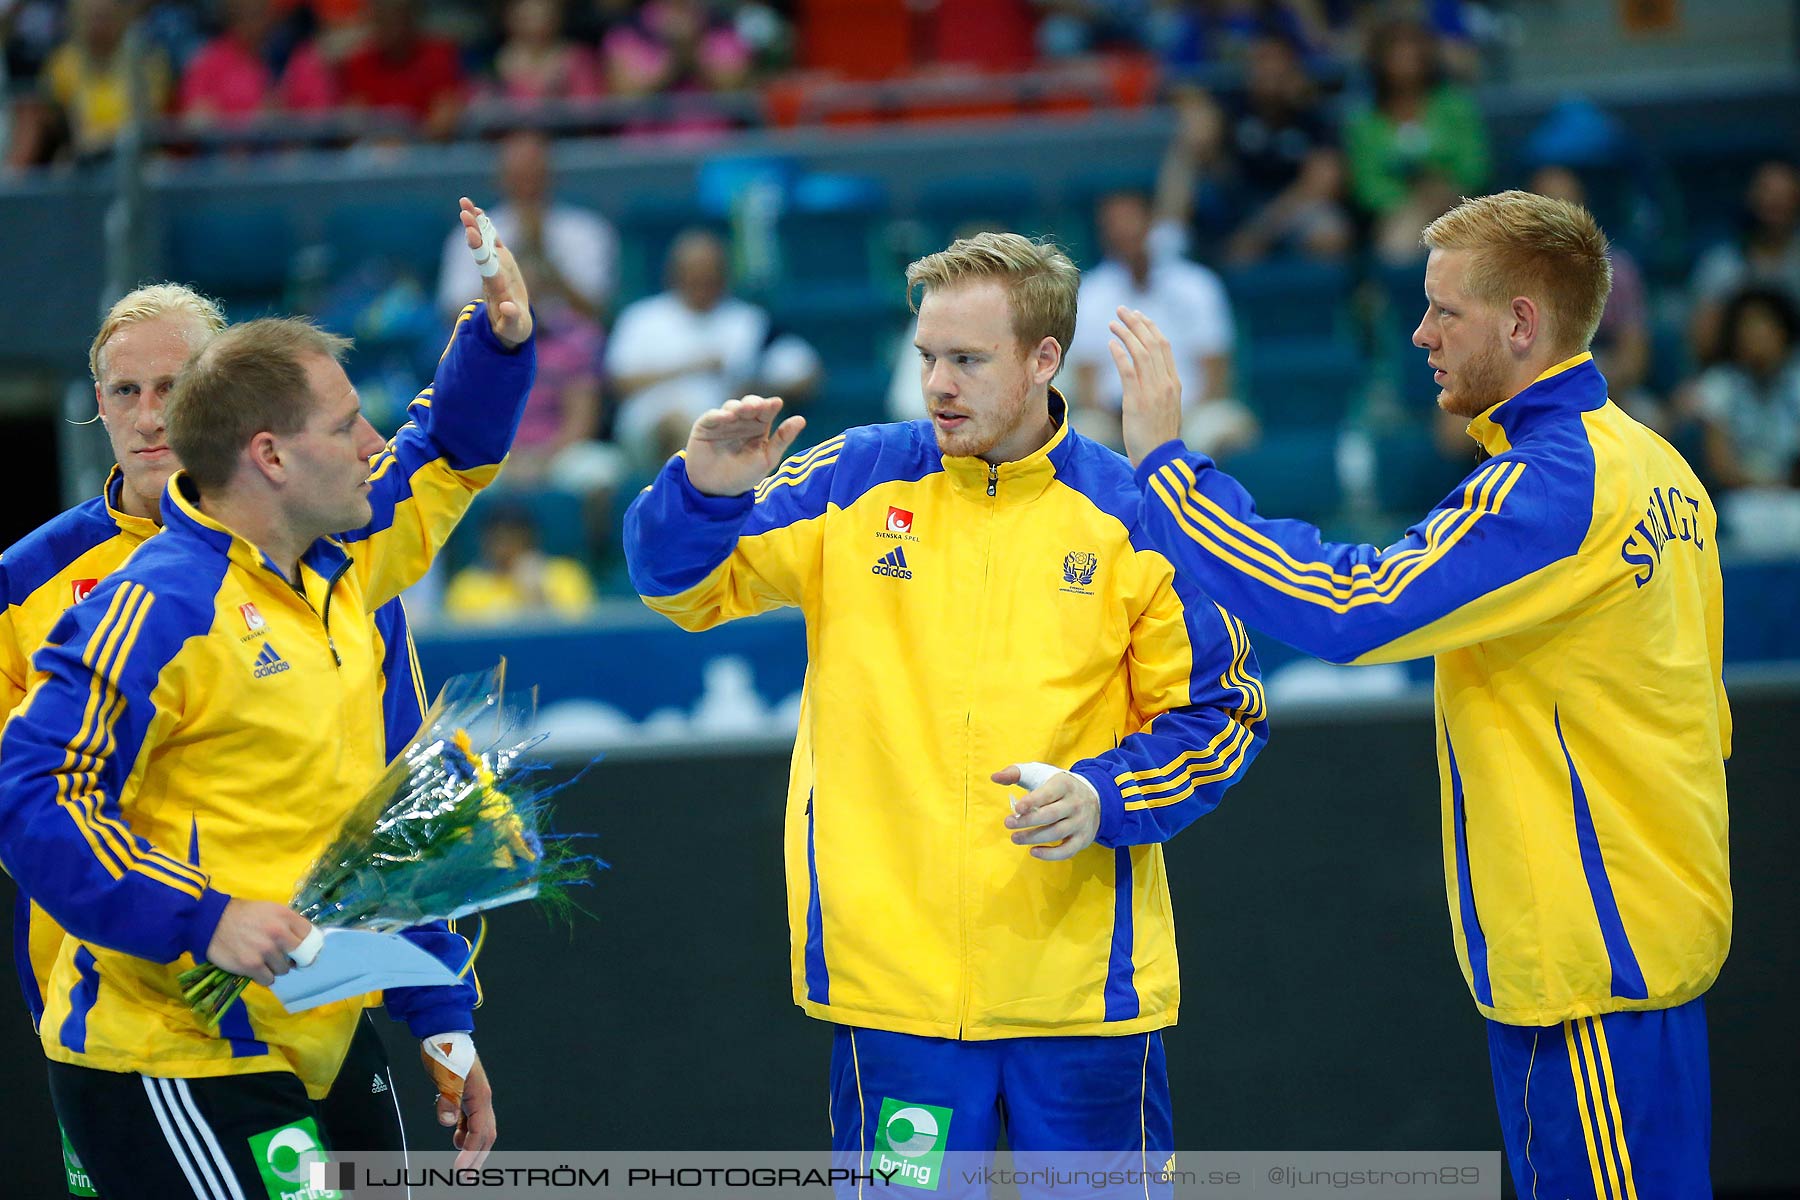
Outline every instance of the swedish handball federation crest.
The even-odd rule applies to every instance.
[[[1063,578],[1065,583],[1081,587],[1086,587],[1092,584],[1099,565],[1098,555],[1093,552],[1075,551],[1066,555],[1063,561]]]

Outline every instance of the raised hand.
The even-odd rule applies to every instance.
[[[771,425],[783,405],[781,398],[753,396],[732,400],[701,415],[692,427],[686,449],[686,470],[690,483],[704,494],[729,497],[750,490],[775,468],[804,427],[804,418],[793,415],[772,429]]]
[[[494,274],[483,276],[483,290],[488,318],[497,337],[510,348],[515,348],[530,338],[533,326],[527,286],[513,254],[495,233],[492,246],[499,268]],[[481,254],[483,241],[480,221],[485,212],[466,197],[460,199],[460,218],[464,227],[466,243],[472,253]]]
[[[1126,451],[1134,467],[1140,464],[1153,450],[1181,435],[1181,385],[1171,344],[1154,323],[1140,311],[1119,307],[1116,319],[1108,324],[1115,340],[1108,344],[1122,383],[1122,421]]]

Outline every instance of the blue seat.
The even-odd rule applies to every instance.
[[[789,285],[830,284],[867,284],[875,282],[875,256],[878,251],[878,235],[885,218],[877,208],[855,207],[823,212],[785,211],[778,222],[778,237],[782,255],[782,272]]]
[[[1033,235],[1049,232],[1049,219],[1037,186],[1029,177],[985,175],[936,181],[921,187],[916,210],[926,225],[935,250],[947,244],[956,231],[968,225]]]
[[[446,545],[442,555],[451,573],[478,560],[481,534],[489,511],[499,505],[523,505],[529,510],[537,528],[539,548],[547,555],[587,562],[591,557],[582,498],[577,494],[558,490],[502,488],[486,491],[476,497]]]
[[[1335,430],[1299,429],[1267,432],[1255,445],[1220,460],[1220,467],[1244,485],[1255,500],[1257,512],[1265,517],[1302,519],[1317,524],[1330,518],[1343,503],[1337,463],[1337,434]]]
[[[1447,457],[1439,450],[1428,429],[1403,429],[1380,434],[1374,440],[1375,466],[1374,487],[1377,506],[1385,512],[1401,515],[1409,521],[1420,519],[1448,495],[1475,466],[1473,443],[1467,457],[1462,460]]]
[[[828,373],[848,369],[891,366],[894,340],[905,327],[907,311],[897,289],[874,287],[793,289],[778,297],[770,317],[775,327],[802,337],[818,352]]]
[[[729,229],[724,221],[707,213],[684,198],[644,199],[631,205],[617,222],[620,247],[618,306],[663,290],[665,264],[669,249],[678,235],[689,228],[705,228],[729,240]]]
[[[249,208],[185,209],[172,217],[167,236],[167,273],[171,279],[193,285],[208,293],[241,297],[280,296],[288,280],[296,248],[295,234],[285,214],[274,209]]]
[[[1224,271],[1222,277],[1231,300],[1235,319],[1254,339],[1310,337],[1325,338],[1336,336],[1348,325],[1348,300],[1352,279],[1347,265],[1300,259],[1280,259]]]
[[[1266,429],[1306,428],[1333,429],[1347,417],[1361,397],[1367,369],[1362,355],[1353,344],[1335,339],[1287,338],[1254,341],[1249,347],[1243,374],[1246,398]]]
[[[381,262],[397,268],[423,284],[429,291],[435,289],[445,243],[457,225],[446,219],[441,205],[370,203],[343,204],[328,213],[325,230],[334,260],[334,270],[354,269],[360,263]]]

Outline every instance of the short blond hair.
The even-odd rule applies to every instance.
[[[1465,200],[1424,228],[1421,240],[1429,249],[1466,251],[1470,254],[1464,285],[1478,300],[1505,307],[1518,295],[1535,300],[1548,315],[1552,345],[1567,356],[1587,350],[1599,325],[1611,287],[1612,273],[1607,239],[1589,211],[1580,205],[1516,189]]]
[[[287,436],[299,432],[313,412],[313,400],[307,375],[308,359],[322,355],[341,363],[353,343],[300,317],[256,319],[220,332],[198,353],[191,357],[172,390],[164,410],[169,444],[202,495],[222,488],[230,482],[244,447],[256,434],[266,431]]]
[[[112,305],[103,320],[90,346],[88,358],[92,379],[99,381],[99,356],[106,342],[121,328],[166,317],[183,316],[190,318],[200,326],[204,338],[217,333],[226,326],[225,316],[218,302],[183,284],[163,282],[142,286],[128,293]]]
[[[1010,302],[1013,333],[1024,348],[1036,347],[1044,337],[1054,338],[1066,357],[1075,328],[1080,270],[1052,240],[1027,238],[1015,233],[982,232],[954,241],[948,248],[915,261],[906,269],[908,307],[916,314],[922,294],[990,278],[1001,283]]]

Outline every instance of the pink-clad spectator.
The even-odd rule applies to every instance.
[[[496,58],[495,71],[501,96],[509,100],[521,102],[587,98],[604,94],[605,84],[594,52],[564,37],[562,4],[557,0],[515,0],[506,8],[505,23],[507,37]]]
[[[416,0],[371,0],[369,7],[369,34],[365,43],[346,58],[341,67],[342,94],[345,105],[375,109],[399,109],[413,116],[425,136],[442,140],[452,134],[464,104],[464,81],[457,48],[450,40],[425,34],[419,23],[419,7]]]
[[[665,92],[714,91],[740,88],[748,81],[754,50],[733,26],[714,21],[702,0],[652,0],[641,9],[636,22],[615,26],[604,37],[601,48],[609,85],[619,95],[644,95]]]
[[[296,45],[281,63],[277,19],[268,0],[231,0],[225,7],[227,25],[221,34],[206,44],[188,64],[180,84],[180,111],[191,121],[241,122],[269,110],[306,111],[328,108],[336,102],[336,84],[329,66],[310,41]]]

